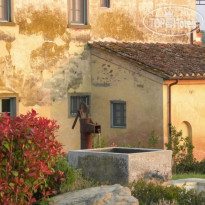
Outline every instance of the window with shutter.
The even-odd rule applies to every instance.
[[[111,104],[111,115],[112,127],[118,127],[125,128],[126,126],[126,102],[122,101],[112,101]]]
[[[85,24],[83,25],[87,24],[87,0],[70,0],[70,23],[73,24]]]
[[[7,113],[11,116],[16,116],[16,98],[3,98],[1,99],[0,100],[0,113]]]
[[[105,7],[109,8],[110,6],[110,0],[101,0],[101,7]]]
[[[7,22],[11,21],[11,0],[0,0],[0,22]]]

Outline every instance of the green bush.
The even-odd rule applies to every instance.
[[[69,191],[70,188],[71,190],[72,184],[75,182],[76,178],[75,174],[76,175],[74,167],[70,167],[67,160],[65,156],[61,156],[56,163],[54,169],[58,174],[63,174],[64,176],[63,181],[55,176],[50,176],[48,183],[51,187],[55,188],[56,192],[65,193],[63,192]]]
[[[156,148],[158,144],[159,140],[159,136],[155,134],[155,133],[154,129],[151,133],[151,135],[148,140],[149,148]]]
[[[54,170],[59,171],[62,173],[64,173],[65,179],[64,181],[59,183],[57,182],[56,181],[55,177],[51,176],[49,180],[49,184],[61,193],[64,193],[70,191],[74,191],[88,188],[96,186],[99,186],[99,183],[94,181],[93,179],[87,178],[82,176],[82,171],[81,169],[75,170],[75,168],[69,166],[67,159],[65,156],[63,156],[59,158],[54,168]]]
[[[169,142],[166,144],[165,144],[168,149],[172,150],[173,154],[172,153],[173,161],[173,173],[179,174],[184,173],[194,173],[205,174],[205,160],[204,160],[200,162],[195,159],[193,155],[193,151],[194,147],[191,141],[190,137],[183,137],[182,135],[182,131],[176,131],[175,127],[172,127],[171,134],[171,135],[169,138]]]
[[[194,160],[193,162],[189,163],[188,164],[185,160],[183,163],[183,161],[180,163],[176,165],[176,173],[194,173],[205,174],[205,160],[199,162],[199,161]]]
[[[183,137],[182,135],[182,131],[177,131],[175,127],[172,126],[171,131],[171,136],[169,136],[169,142],[164,145],[168,148],[166,149],[172,150],[173,166],[173,172],[176,173],[182,172],[188,167],[192,166],[193,164],[196,160],[194,159],[193,152],[194,147],[191,141],[190,137]],[[193,172],[192,170],[189,171]]]
[[[141,205],[167,204],[182,205],[204,205],[205,203],[205,192],[201,192],[200,194],[197,194],[195,190],[186,191],[186,189],[175,186],[164,186],[160,184],[155,184],[151,182],[146,182],[142,180],[138,180],[140,181],[134,182],[130,185],[130,189],[132,190],[132,195],[138,199],[140,204]]]
[[[90,178],[82,176],[82,171],[81,169],[75,170],[75,168],[74,167],[70,167],[67,161],[66,157],[60,157],[56,164],[57,165],[53,168],[57,171],[63,172],[65,176],[65,180],[64,181],[60,183],[56,183],[55,179],[51,176],[50,181],[50,183],[54,184],[52,186],[52,187],[56,187],[56,190],[59,190],[61,194],[62,193],[70,191],[74,191],[88,188],[98,186],[101,184]]]
[[[184,173],[194,173],[205,174],[205,160],[204,160],[200,162],[195,159],[193,155],[193,151],[194,147],[191,141],[190,137],[183,137],[182,135],[182,131],[176,131],[175,127],[172,127],[171,134],[171,136],[169,138],[169,142],[166,144],[164,145],[170,150],[172,150],[173,154],[172,153],[173,161],[173,173],[179,174]]]

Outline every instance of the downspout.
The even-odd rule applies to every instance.
[[[170,84],[169,87],[169,92],[168,90],[169,94],[169,124],[168,122],[169,130],[169,137],[171,137],[171,131],[172,123],[171,108],[171,101],[172,103],[171,99],[172,101],[171,94],[171,87],[177,84],[178,82],[178,78],[175,82]]]

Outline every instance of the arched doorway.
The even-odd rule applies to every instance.
[[[191,124],[187,121],[183,121],[180,125],[178,129],[179,131],[182,130],[182,136],[185,137],[190,137],[190,138],[192,142],[192,129]]]

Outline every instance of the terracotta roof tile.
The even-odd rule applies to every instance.
[[[93,42],[88,44],[95,48],[97,48],[117,54],[117,55],[147,66],[151,70],[163,74],[165,78],[184,78],[182,79],[191,78],[205,78],[205,46],[185,44],[161,44],[157,43],[157,44],[152,43],[148,44],[123,42]]]

